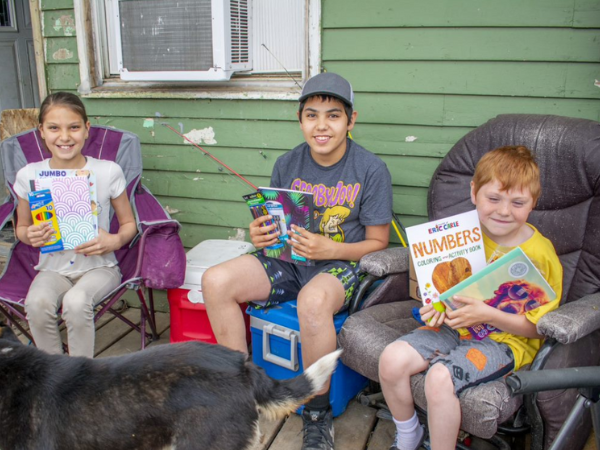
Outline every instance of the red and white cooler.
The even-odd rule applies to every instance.
[[[186,253],[186,272],[184,284],[178,288],[166,290],[170,308],[170,319],[171,323],[170,342],[172,343],[196,340],[211,343],[216,343],[216,339],[210,325],[203,299],[201,281],[203,273],[210,267],[244,254],[254,251],[252,244],[243,241],[225,240],[205,240]],[[239,306],[244,313],[247,332],[247,341],[250,342],[250,336],[249,317],[245,312],[247,305],[243,304]]]

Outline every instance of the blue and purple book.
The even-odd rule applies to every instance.
[[[290,225],[295,225],[312,232],[314,227],[314,213],[313,194],[311,193],[279,188],[259,187],[258,192],[244,197],[255,219],[266,211],[272,216],[280,234],[278,243],[262,250],[265,256],[279,259],[296,264],[309,266],[314,265],[314,261],[297,254],[289,243],[293,236]]]
[[[556,294],[542,275],[520,247],[516,247],[492,263],[451,288],[440,295],[440,299],[446,307],[455,310],[464,305],[451,299],[455,295],[469,297],[483,300],[489,305],[508,313],[517,314],[524,314],[556,299]],[[481,324],[468,328],[472,335],[479,340],[483,339],[494,331],[501,331],[487,324]]]

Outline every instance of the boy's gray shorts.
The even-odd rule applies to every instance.
[[[511,373],[514,368],[514,356],[511,349],[505,344],[496,342],[488,338],[479,341],[474,338],[461,336],[458,332],[445,325],[439,328],[425,326],[417,329],[406,335],[402,336],[398,340],[404,341],[411,345],[424,359],[430,362],[430,366],[436,363],[441,363],[447,367],[453,380],[455,391],[457,395],[464,389],[505,376]]]

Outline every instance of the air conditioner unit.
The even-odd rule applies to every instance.
[[[234,72],[252,70],[252,64],[250,38],[251,0],[118,0],[118,8],[112,9],[118,16],[116,23],[120,25],[116,42],[120,73],[121,79],[131,81],[228,81]]]

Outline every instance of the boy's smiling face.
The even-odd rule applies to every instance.
[[[305,138],[311,149],[311,154],[317,163],[323,166],[330,166],[336,163],[344,156],[346,149],[346,140],[347,132],[353,129],[357,114],[354,110],[350,123],[345,111],[343,102],[332,98],[324,101],[318,96],[313,96],[306,101],[303,111],[299,113],[300,126]]]
[[[473,182],[471,182],[471,200],[476,207],[483,230],[488,237],[498,244],[512,247],[519,245],[529,238],[533,233],[532,229],[525,225],[529,215],[533,208],[533,199],[528,188],[522,190],[514,189],[507,191],[502,190],[502,185],[496,179],[480,187],[479,191],[475,195]]]

